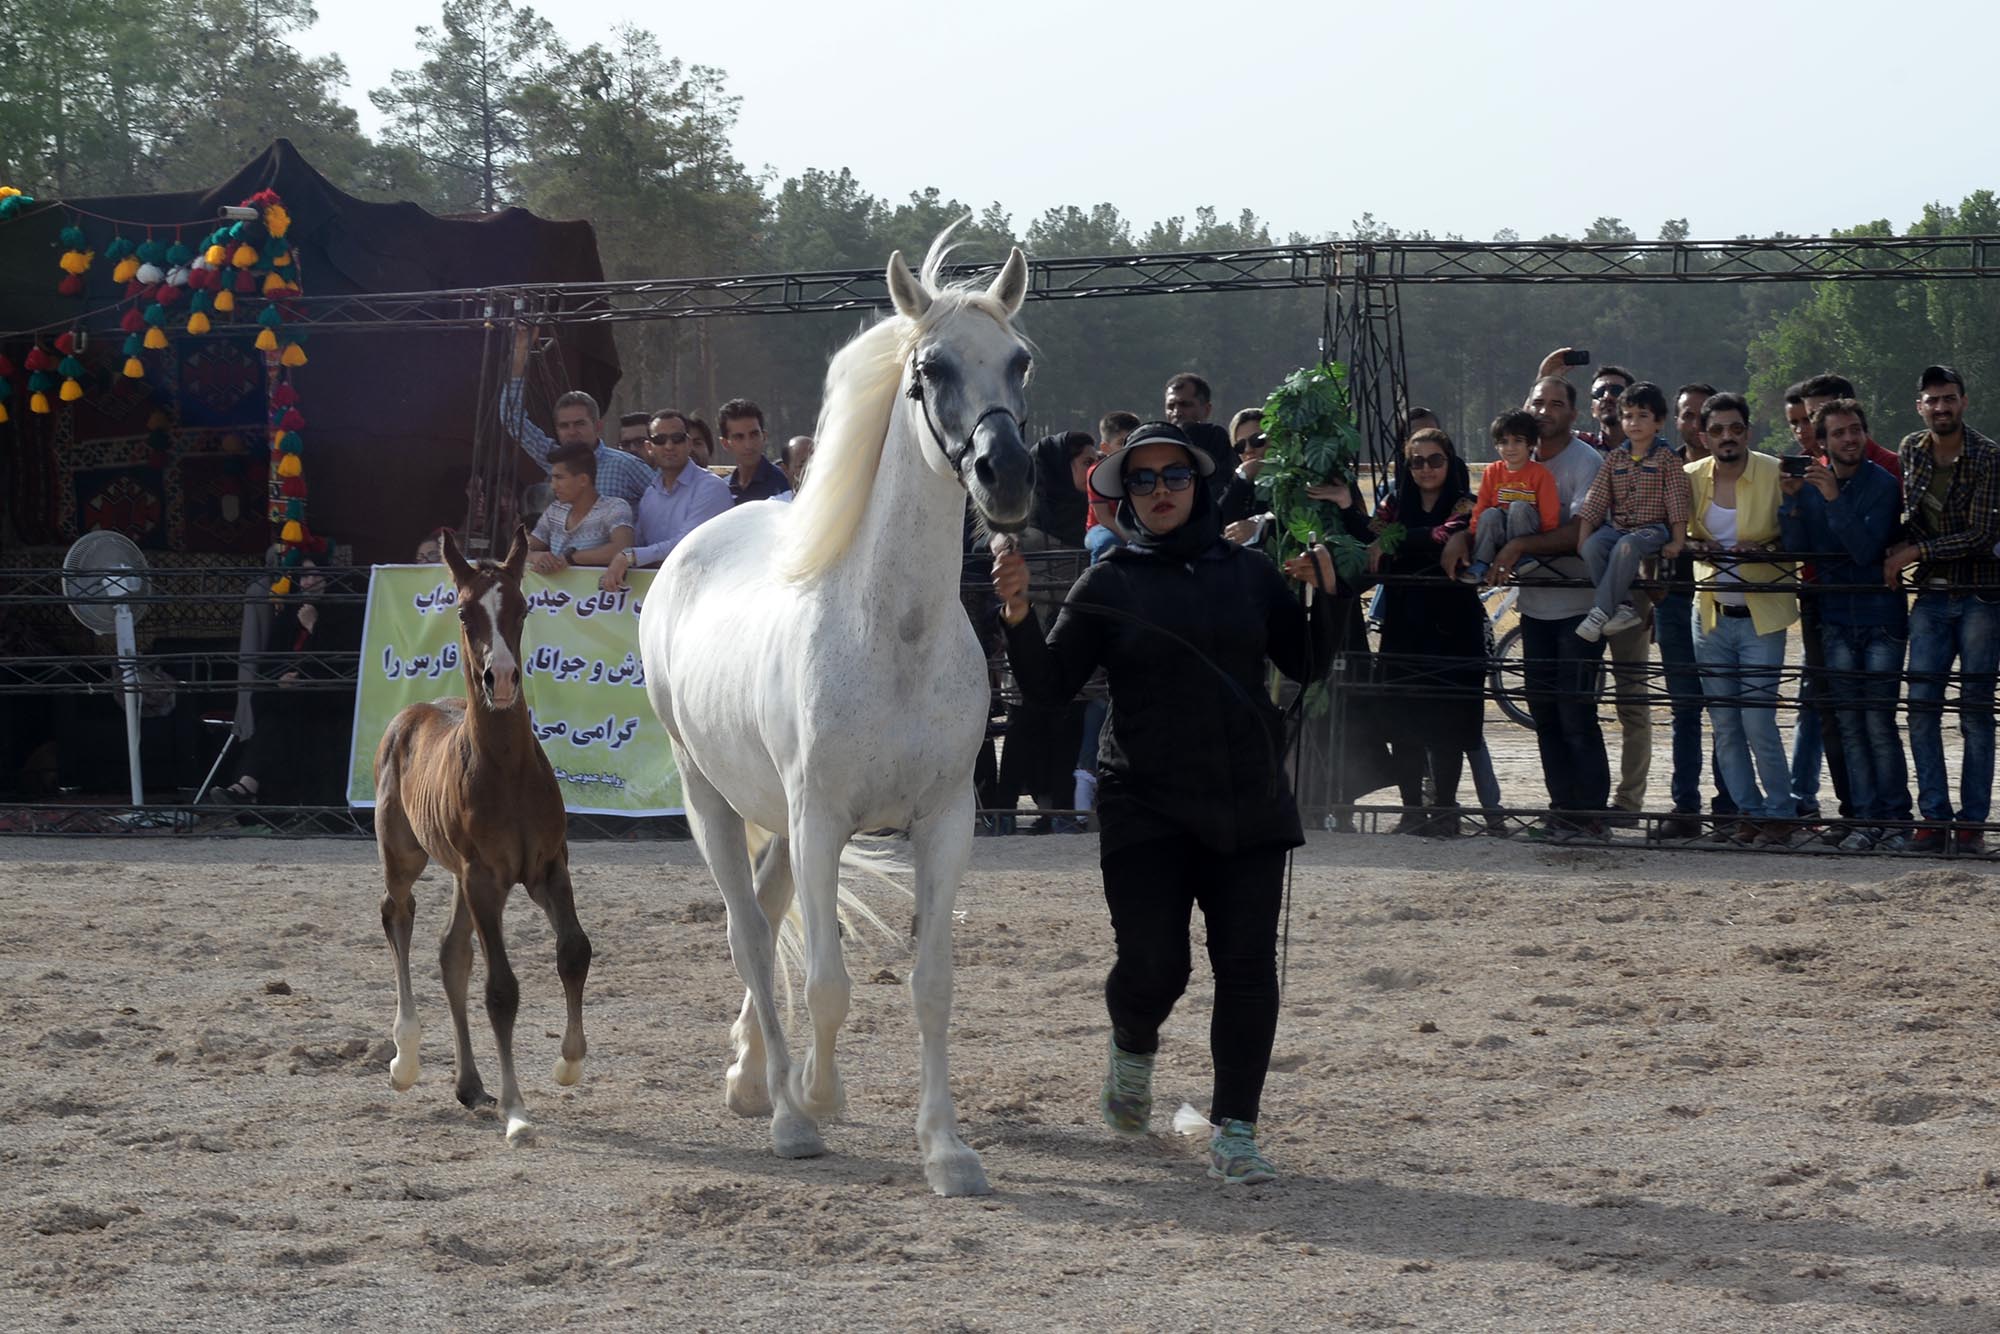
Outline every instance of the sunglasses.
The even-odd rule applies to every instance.
[[[1626,387],[1620,384],[1606,384],[1594,388],[1591,392],[1591,397],[1595,400],[1606,398],[1620,398]]]
[[[1128,494],[1135,496],[1143,496],[1151,494],[1159,483],[1164,482],[1170,492],[1185,491],[1191,486],[1195,471],[1190,465],[1171,465],[1163,469],[1134,469],[1125,475],[1125,488]]]
[[[1444,468],[1447,463],[1447,456],[1441,453],[1413,456],[1408,459],[1409,466],[1413,469]]]
[[[646,437],[647,441],[655,446],[678,445],[685,443],[690,439],[690,433],[686,431],[680,431],[668,434],[653,434]]]

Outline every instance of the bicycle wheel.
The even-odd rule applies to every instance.
[[[1506,716],[1519,725],[1532,729],[1533,721],[1525,702],[1521,627],[1517,624],[1501,636],[1489,659],[1489,682],[1495,701]]]

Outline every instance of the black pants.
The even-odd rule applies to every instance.
[[[1193,905],[1200,903],[1206,923],[1208,952],[1215,979],[1215,1003],[1209,1027],[1214,1079],[1210,1120],[1227,1118],[1255,1122],[1274,1039],[1279,1006],[1276,936],[1283,889],[1284,849],[1260,849],[1224,856],[1208,850],[1192,838],[1176,837],[1129,846],[1104,856],[1102,870],[1118,955],[1106,984],[1106,999],[1116,1045],[1139,1055],[1158,1050],[1158,1031],[1185,990],[1191,973],[1190,925]]]
[[[1610,778],[1606,748],[1597,715],[1597,694],[1604,641],[1586,642],[1574,634],[1582,616],[1547,621],[1525,616],[1521,619],[1526,699],[1533,723],[1552,811],[1597,812],[1607,808],[1610,796]]]

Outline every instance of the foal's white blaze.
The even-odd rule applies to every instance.
[[[491,703],[496,708],[510,708],[518,699],[519,667],[501,632],[501,607],[504,589],[497,582],[480,597],[479,605],[488,618],[489,640],[485,670],[492,672],[494,684],[491,693]]]

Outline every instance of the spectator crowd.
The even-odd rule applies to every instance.
[[[1521,404],[1491,421],[1492,461],[1474,483],[1465,456],[1431,411],[1411,407],[1398,427],[1401,450],[1371,512],[1357,487],[1334,482],[1308,492],[1336,506],[1347,535],[1368,546],[1367,574],[1340,583],[1340,648],[1359,702],[1338,741],[1336,803],[1394,784],[1405,808],[1396,832],[1449,837],[1466,829],[1456,790],[1468,766],[1489,830],[1506,832],[1501,793],[1481,734],[1491,638],[1484,602],[1510,584],[1521,627],[1522,682],[1546,788],[1546,814],[1520,832],[1537,842],[1603,838],[1609,826],[1639,823],[1653,766],[1653,702],[1663,696],[1670,713],[1667,837],[1777,847],[1983,852],[1993,776],[1995,671],[2000,655],[2000,452],[1967,422],[1968,386],[1951,366],[1927,366],[1913,377],[1916,428],[1892,451],[1873,439],[1870,411],[1844,376],[1819,373],[1785,392],[1793,452],[1780,456],[1753,449],[1751,404],[1704,382],[1667,390],[1613,364],[1569,378],[1584,356],[1558,348],[1539,367]],[[1090,689],[1065,713],[1025,706],[1010,713],[1000,763],[981,763],[981,807],[1009,809],[1024,790],[1046,808],[1089,811],[1095,796],[1103,691]],[[1021,551],[1074,550],[1092,565],[1129,538],[1091,476],[1142,425],[1137,413],[1110,412],[1096,431],[1049,435],[1037,447],[1039,498]],[[1254,484],[1268,448],[1257,407],[1214,425],[1212,388],[1197,374],[1180,373],[1167,382],[1161,414],[1218,465],[1204,476],[1229,541],[1257,547],[1276,526]],[[1955,696],[1962,748],[1954,779],[1941,730],[1947,692]],[[1615,773],[1597,701],[1608,676],[1618,725]],[[1380,644],[1367,641],[1371,587]],[[1075,817],[1054,817],[1042,829],[1080,828]],[[1794,633],[1802,669],[1785,668]]]

